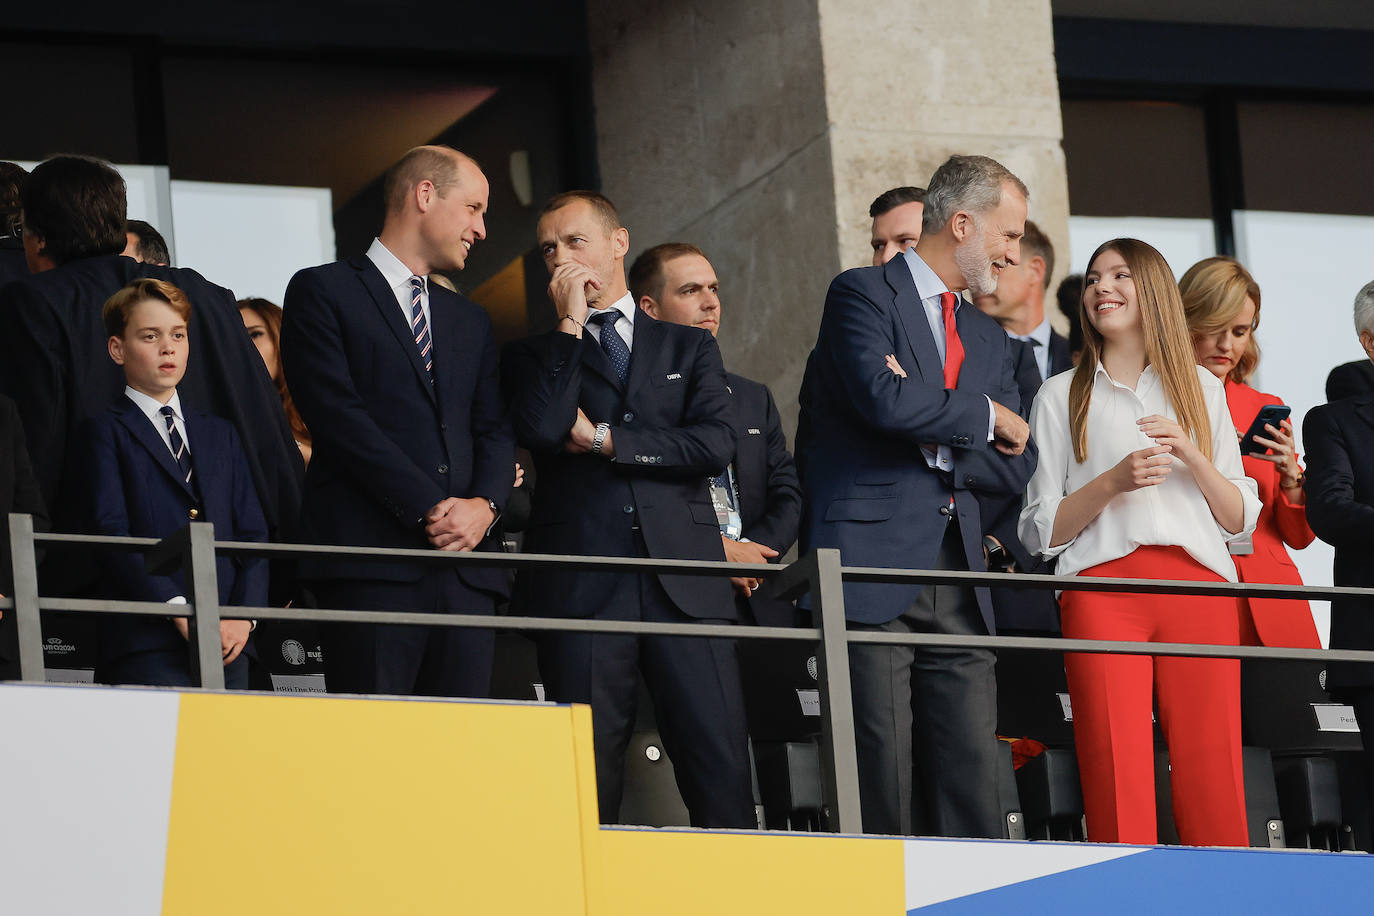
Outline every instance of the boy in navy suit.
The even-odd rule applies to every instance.
[[[160,279],[136,279],[109,299],[102,309],[110,357],[125,370],[125,397],[83,425],[80,453],[87,467],[81,477],[90,530],[98,534],[161,538],[196,520],[213,522],[218,540],[266,541],[267,529],[246,458],[232,424],[220,418],[182,409],[176,388],[186,371],[191,303],[179,288]],[[95,678],[102,683],[192,686],[186,619],[121,616],[103,617],[100,661]],[[104,575],[114,596],[125,599],[185,604],[184,574],[150,575],[137,553],[110,551],[104,559]],[[267,599],[267,565],[261,558],[217,558],[220,605],[265,606]],[[247,660],[243,656],[252,626],[248,620],[224,620],[220,626],[226,685],[234,689],[247,687]]]

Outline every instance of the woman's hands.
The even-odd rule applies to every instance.
[[[1137,424],[1143,434],[1152,439],[1160,446],[1169,446],[1179,459],[1192,466],[1206,461],[1191,437],[1185,434],[1182,428],[1176,421],[1160,415],[1149,415],[1138,420]]]
[[[1271,450],[1271,454],[1253,453],[1250,457],[1275,464],[1280,476],[1280,486],[1285,490],[1300,490],[1302,485],[1302,470],[1298,462],[1295,440],[1290,420],[1283,420],[1278,428],[1270,424],[1266,424],[1265,429],[1269,437],[1256,436],[1253,441]]]
[[[1161,444],[1132,452],[1128,454],[1108,472],[1111,488],[1117,493],[1124,493],[1159,484],[1165,480],[1172,469],[1172,445]]]

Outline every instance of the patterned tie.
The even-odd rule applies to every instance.
[[[175,415],[173,408],[169,405],[161,407],[160,412],[164,417],[169,437],[170,446],[187,486],[192,486],[193,469],[189,452],[185,442],[177,428],[174,421]]]
[[[424,280],[418,276],[411,276],[410,283],[412,288],[411,301],[411,329],[422,360],[432,383],[432,342],[428,325],[422,305],[422,295],[424,288]]]
[[[944,323],[945,339],[944,383],[947,389],[956,388],[961,367],[964,360],[965,351],[957,330],[955,311],[957,296],[951,292],[944,292],[940,294]]]
[[[631,352],[624,340],[615,329],[616,322],[621,316],[619,309],[611,309],[592,316],[589,320],[599,326],[599,341],[602,349],[610,360],[621,383],[625,383],[629,368]]]

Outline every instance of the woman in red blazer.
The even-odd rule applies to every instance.
[[[1212,257],[1191,266],[1179,283],[1198,363],[1224,381],[1229,412],[1239,437],[1247,430],[1262,406],[1283,404],[1278,397],[1258,391],[1244,383],[1255,370],[1260,353],[1253,335],[1259,321],[1260,289],[1248,271],[1232,258]],[[1268,452],[1242,456],[1245,473],[1257,483],[1263,507],[1253,537],[1253,552],[1233,554],[1240,582],[1302,585],[1301,578],[1285,547],[1304,548],[1316,537],[1306,521],[1302,469],[1298,462],[1291,422],[1285,419],[1279,427],[1267,426],[1268,437],[1256,437],[1257,442],[1268,447]],[[1302,599],[1242,598],[1242,644],[1310,648],[1321,648],[1309,604]]]

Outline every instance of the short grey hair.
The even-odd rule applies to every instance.
[[[1003,185],[1009,182],[1028,200],[1029,193],[1024,183],[1005,167],[989,157],[956,155],[951,157],[939,167],[930,180],[925,196],[922,229],[923,234],[936,232],[944,228],[956,213],[962,210],[981,216],[997,207],[1001,200]]]
[[[1374,280],[1361,288],[1355,297],[1353,310],[1355,327],[1357,334],[1366,330],[1374,332]]]

